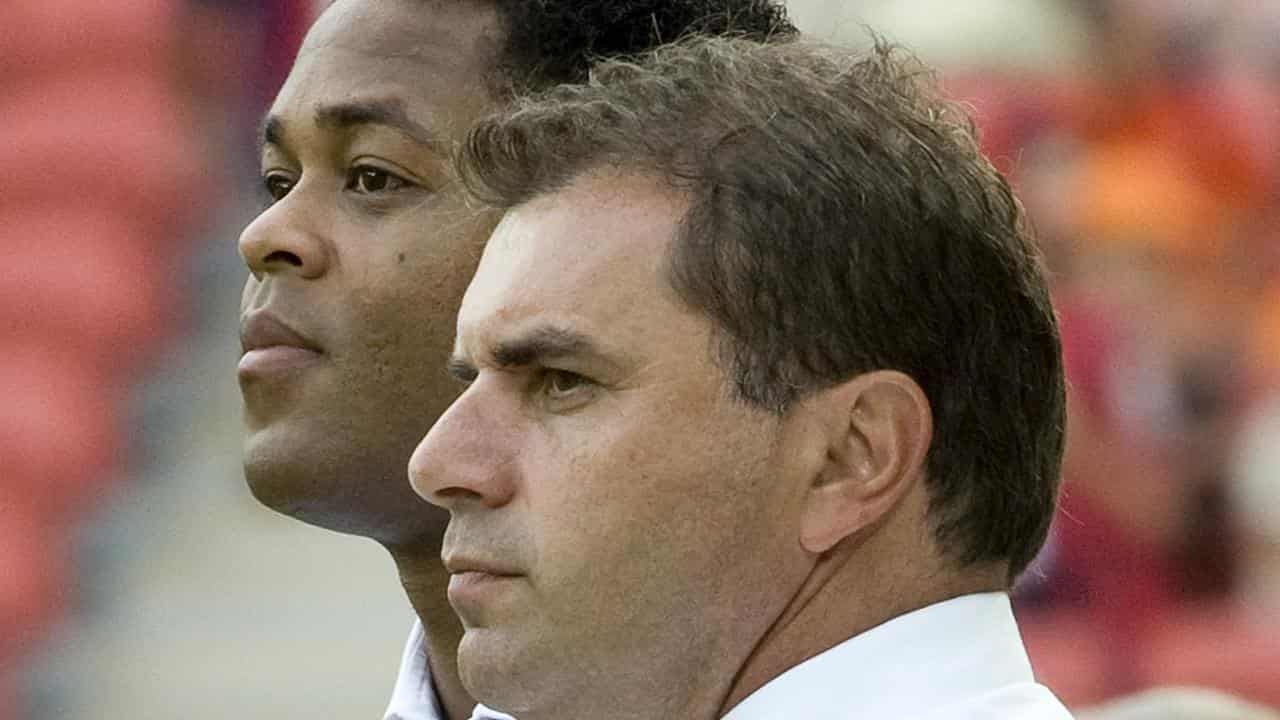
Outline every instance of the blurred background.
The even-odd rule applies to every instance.
[[[373,543],[305,527],[257,506],[240,478],[237,307],[243,275],[234,240],[257,209],[254,131],[316,9],[310,0],[3,0],[0,4],[0,474],[0,720],[381,716],[411,616],[389,561]],[[1072,387],[1063,507],[1047,548],[1016,591],[1018,608],[1037,671],[1070,704],[1078,708],[1153,685],[1204,684],[1280,707],[1280,0],[790,0],[800,28],[840,41],[861,41],[864,23],[936,63],[950,92],[972,104],[988,155],[1018,186],[1049,257]]]

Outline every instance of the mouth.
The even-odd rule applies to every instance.
[[[518,570],[498,563],[475,559],[456,556],[452,556],[442,560],[446,570],[452,575],[477,575],[497,577],[514,577],[522,575]]]
[[[498,564],[468,559],[449,558],[444,564],[451,575],[447,593],[450,601],[455,607],[464,607],[483,602],[521,578],[523,574],[512,568]]]
[[[451,605],[460,612],[491,602],[501,593],[512,587],[522,576],[511,574],[496,574],[479,571],[464,571],[451,574],[447,591],[447,595]]]
[[[261,310],[247,314],[242,318],[240,335],[241,339],[242,355],[238,367],[238,373],[241,379],[258,378],[290,374],[318,361],[323,354],[319,347],[269,311]]]

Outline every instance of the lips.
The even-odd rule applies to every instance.
[[[319,348],[267,310],[260,310],[245,315],[242,319],[240,333],[242,350],[246,353],[251,351],[273,347],[291,347],[319,353]]]
[[[238,369],[242,378],[288,374],[318,360],[323,353],[318,346],[269,311],[257,310],[242,317],[240,337],[243,354]]]
[[[479,559],[459,556],[452,556],[444,559],[444,565],[448,572],[455,575],[467,573],[483,574],[498,577],[509,577],[523,574],[515,569],[503,564]]]
[[[451,573],[447,594],[450,602],[465,624],[476,617],[473,613],[482,612],[482,608],[490,606],[518,586],[522,574],[509,566],[477,559],[452,557],[445,560],[445,567]]]

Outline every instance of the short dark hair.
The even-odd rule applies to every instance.
[[[799,33],[788,18],[785,7],[777,0],[491,0],[507,31],[499,50],[492,85],[502,96],[586,80],[593,61],[635,55],[694,34],[740,37],[762,41],[788,39]]]
[[[668,258],[668,280],[684,301],[711,318],[720,338],[722,365],[741,400],[784,414],[799,398],[868,371],[893,368],[911,376],[928,396],[936,427],[926,467],[932,521],[940,550],[963,565],[1007,561],[1012,581],[1044,543],[1056,500],[1063,446],[1065,395],[1059,336],[1041,260],[1020,206],[1003,177],[979,154],[969,117],[935,92],[931,75],[912,56],[879,40],[868,53],[798,42],[763,44],[740,40],[698,39],[655,51],[642,61],[601,63],[585,86],[561,86],[485,120],[473,129],[458,160],[459,172],[474,195],[496,208],[509,208],[563,187],[585,172],[610,166],[667,179],[691,200]]]

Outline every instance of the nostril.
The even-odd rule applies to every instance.
[[[441,508],[452,511],[462,506],[479,505],[492,508],[499,506],[503,503],[487,496],[483,493],[469,488],[456,486],[447,486],[437,490],[424,492],[425,488],[419,486],[415,486],[421,497],[428,502]]]
[[[453,486],[440,489],[434,492],[434,495],[441,500],[458,500],[472,498],[480,498],[480,494],[472,490],[460,487]]]
[[[302,266],[302,262],[298,255],[284,250],[278,250],[271,253],[264,259],[264,263],[283,262],[296,267]]]

